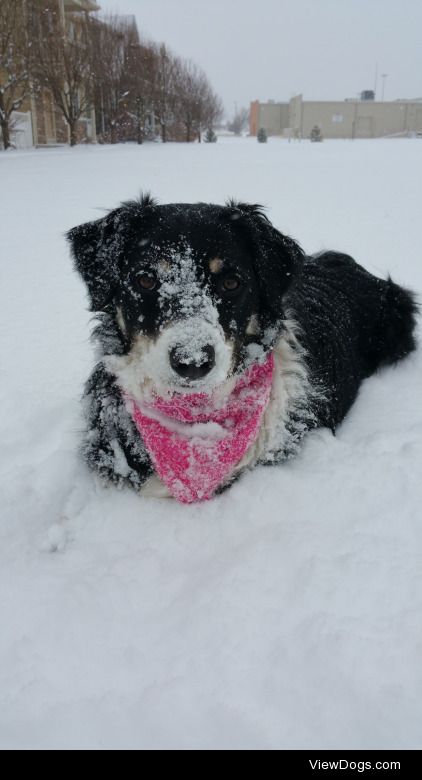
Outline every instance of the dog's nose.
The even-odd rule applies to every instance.
[[[195,380],[202,379],[211,371],[215,364],[215,350],[213,346],[209,345],[205,345],[198,350],[195,355],[190,356],[186,347],[174,347],[170,352],[170,364],[173,370],[181,377],[188,380]]]

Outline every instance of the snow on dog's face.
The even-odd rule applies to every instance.
[[[147,390],[152,389],[161,394],[174,390],[186,393],[200,391],[208,392],[224,384],[254,360],[261,359],[272,346],[280,331],[283,319],[282,298],[301,260],[301,250],[293,241],[275,230],[257,206],[230,202],[226,207],[209,204],[171,204],[159,206],[148,196],[139,201],[124,204],[101,220],[74,228],[68,235],[77,267],[88,287],[92,310],[100,313],[101,324],[94,333],[101,340],[108,367],[118,378],[120,385],[135,398],[143,399]]]

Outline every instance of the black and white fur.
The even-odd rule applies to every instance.
[[[384,280],[371,275],[347,255],[331,251],[307,258],[297,243],[274,228],[259,206],[230,201],[226,206],[201,203],[159,205],[148,195],[138,201],[128,202],[99,220],[75,228],[68,233],[76,268],[87,285],[91,306],[99,321],[92,335],[99,351],[97,364],[86,385],[83,399],[86,422],[83,453],[88,465],[108,481],[163,493],[147,452],[124,403],[125,392],[142,403],[153,389],[160,393],[214,390],[224,399],[247,366],[273,350],[275,369],[271,398],[257,440],[227,481],[229,485],[240,472],[255,465],[278,463],[295,453],[305,432],[322,425],[334,431],[355,401],[361,382],[383,365],[395,363],[415,348],[414,334],[416,307],[413,295],[389,279]]]

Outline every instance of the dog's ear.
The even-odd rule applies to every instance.
[[[252,255],[264,309],[263,314],[267,316],[268,322],[273,323],[282,317],[283,307],[283,298],[291,283],[301,270],[304,259],[304,254],[298,243],[291,238],[278,231],[272,224],[263,211],[263,207],[257,204],[250,204],[242,203],[231,200],[227,204],[229,211],[229,218],[235,229],[240,230],[248,242]]]
[[[148,195],[144,195],[140,200],[123,203],[121,207],[114,210],[101,219],[80,225],[67,232],[66,237],[70,243],[76,269],[80,274],[87,286],[90,299],[90,311],[102,311],[107,308],[107,304],[112,300],[114,292],[119,281],[122,262],[125,256],[125,251],[130,242],[135,236],[140,237],[144,218],[147,211],[154,207],[155,201]]]
[[[87,286],[90,300],[90,311],[100,311],[104,309],[111,298],[115,279],[115,257],[108,255],[107,229],[106,218],[79,225],[67,232],[66,237],[70,243],[76,269],[80,274]]]

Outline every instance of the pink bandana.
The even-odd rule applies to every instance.
[[[253,364],[238,381],[222,407],[214,396],[203,393],[189,394],[176,393],[168,399],[157,397],[151,403],[140,408],[133,399],[129,399],[131,413],[159,476],[173,496],[180,502],[189,503],[210,499],[218,487],[222,485],[250,447],[257,438],[262,418],[269,401],[274,367],[274,357],[270,353],[263,364]]]

